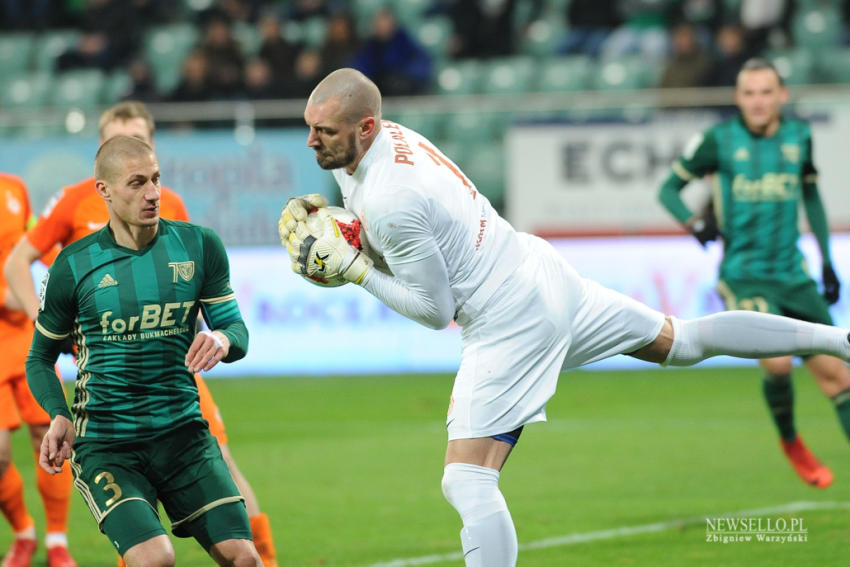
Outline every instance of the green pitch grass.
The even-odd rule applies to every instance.
[[[850,494],[850,446],[840,430],[833,409],[803,369],[795,372],[798,426],[812,449],[834,470],[836,482],[824,492],[802,485],[782,456],[760,394],[758,369],[711,369],[624,372],[575,372],[562,376],[558,392],[549,405],[549,423],[529,425],[502,474],[501,486],[511,508],[521,546],[519,566],[599,566],[837,565],[846,563]],[[445,440],[444,417],[452,380],[450,375],[412,376],[211,380],[210,385],[227,423],[232,451],[271,519],[281,566],[458,566],[460,520],[443,498],[440,487]],[[728,517],[736,513],[765,520],[801,520],[808,534],[806,543],[707,543],[705,517]],[[115,554],[75,492],[72,503],[70,536],[71,550],[82,567],[114,566]],[[43,515],[33,481],[32,462],[22,431],[15,435],[16,460],[27,485],[27,502],[41,527]],[[193,541],[175,540],[179,566],[213,564]],[[9,530],[0,530],[0,553],[10,544]],[[44,552],[40,547],[36,565],[43,565]]]

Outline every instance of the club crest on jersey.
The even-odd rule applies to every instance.
[[[783,144],[780,146],[780,150],[785,160],[795,163],[798,163],[800,159],[800,147],[795,144]]]
[[[7,192],[6,199],[6,204],[7,208],[12,214],[17,215],[21,213],[22,207],[21,203],[11,192]]]
[[[169,262],[168,265],[172,268],[173,274],[173,283],[177,283],[179,278],[186,282],[192,281],[195,271],[195,265],[194,261],[186,261],[184,262]]]

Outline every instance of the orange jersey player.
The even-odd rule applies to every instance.
[[[0,365],[0,509],[10,524],[15,536],[11,549],[7,552],[2,563],[2,567],[29,567],[37,546],[35,523],[24,502],[23,481],[11,457],[11,434],[25,422],[28,426],[33,449],[37,455],[51,419],[33,397],[26,382],[25,363],[33,332],[32,321],[10,290],[4,278],[0,277],[0,343],[3,355]],[[77,567],[67,549],[67,522],[72,478],[66,465],[61,475],[51,476],[36,466],[36,483],[44,505],[46,521],[46,544],[49,567]],[[4,262],[12,249],[24,233],[32,217],[29,199],[25,185],[21,179],[11,175],[0,174],[0,262]]]
[[[109,218],[105,202],[95,191],[94,177],[64,188],[50,201],[36,223],[16,245],[5,265],[5,271],[12,291],[32,319],[37,316],[39,305],[29,267],[36,259],[45,260],[52,247],[58,244],[65,246],[103,227]],[[198,388],[202,415],[209,422],[211,433],[216,437],[233,478],[245,499],[255,544],[266,567],[277,567],[272,534],[267,516],[261,512],[251,486],[239,470],[228,448],[226,431],[217,406],[207,386],[197,372],[195,378]],[[153,147],[154,122],[151,115],[143,104],[133,101],[125,101],[106,110],[100,118],[100,144],[117,134],[138,137]],[[172,190],[162,187],[160,203],[160,215],[163,219],[189,221],[189,216],[182,198]]]

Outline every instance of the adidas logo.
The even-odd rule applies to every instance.
[[[113,286],[117,286],[118,284],[117,280],[114,279],[111,275],[107,273],[98,284],[98,289]]]

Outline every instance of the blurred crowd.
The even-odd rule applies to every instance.
[[[802,3],[831,5],[846,20],[850,1],[802,0],[400,0],[393,2],[343,0],[0,0],[0,33],[19,30],[79,29],[77,42],[56,57],[55,72],[82,68],[125,69],[132,80],[124,97],[150,102],[293,98],[304,97],[327,71],[343,66],[356,67],[372,78],[386,95],[412,95],[433,92],[438,56],[419,41],[416,30],[396,16],[399,5],[413,1],[423,19],[439,17],[452,23],[444,52],[446,60],[503,57],[521,53],[521,47],[534,22],[556,17],[560,33],[552,47],[552,56],[582,55],[599,61],[636,54],[663,66],[659,87],[725,86],[733,84],[737,70],[745,59],[764,50],[793,47],[790,19]],[[198,40],[183,56],[179,80],[174,88],[162,89],[143,50],[143,37],[152,27],[187,21],[196,27]],[[312,45],[288,36],[286,22],[304,22],[320,18],[325,22],[322,41]],[[236,25],[251,26],[259,39],[259,49],[247,51],[233,32]],[[372,9],[367,25],[359,25],[355,14],[368,4]]]

